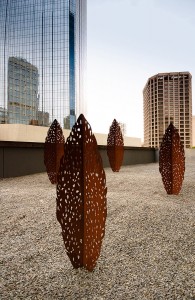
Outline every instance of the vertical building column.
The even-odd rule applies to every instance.
[[[185,75],[182,76],[183,86],[183,120],[184,124],[183,131],[184,137],[183,141],[184,145],[184,148],[186,148],[186,120],[185,113],[186,115],[185,102]]]

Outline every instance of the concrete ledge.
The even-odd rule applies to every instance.
[[[46,138],[49,127],[35,126],[31,125],[17,124],[0,124],[0,141],[21,142],[23,142],[44,143]],[[133,146],[140,147],[141,145],[141,138],[129,137],[125,136],[124,139],[124,145],[127,146]],[[95,135],[98,145],[107,145],[107,140],[108,134],[93,133]],[[66,140],[70,134],[70,130],[63,129],[63,133]]]
[[[0,124],[0,141],[21,142],[23,142],[44,143],[46,138],[49,127],[38,126],[19,124]],[[64,137],[66,138],[70,135],[70,130],[63,130]]]

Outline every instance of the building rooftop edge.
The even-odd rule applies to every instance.
[[[143,91],[144,91],[149,81],[150,80],[156,77],[165,76],[171,75],[169,76],[176,75],[189,75],[191,79],[192,77],[192,76],[190,72],[188,71],[183,71],[181,72],[172,72],[162,73],[158,73],[148,78],[148,79],[143,89]]]

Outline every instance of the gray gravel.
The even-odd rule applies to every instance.
[[[56,219],[56,200],[55,186],[51,185],[46,173],[0,180],[1,225],[1,299],[95,299],[99,300],[106,299],[195,299],[195,162],[187,161],[186,166],[185,178],[181,192],[178,196],[166,195],[158,168],[158,164],[151,164],[122,167],[119,173],[113,173],[110,169],[106,169],[106,173],[108,192],[107,196],[108,208],[108,215],[106,223],[106,233],[97,265],[93,272],[89,272],[83,269],[74,270],[65,252],[61,232],[61,228]]]

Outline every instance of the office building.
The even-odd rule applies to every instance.
[[[8,91],[7,89],[8,95],[8,122],[11,124],[18,124],[16,123],[25,124],[32,124],[37,122],[38,116],[39,97],[38,92],[38,78],[39,76],[37,67],[34,66],[23,59],[15,57],[10,57],[8,60]]]
[[[3,124],[8,123],[7,110],[5,108],[1,107],[0,108],[0,124]]]
[[[72,128],[78,115],[85,112],[84,90],[85,74],[86,38],[86,0],[45,0],[41,1],[33,0],[1,0],[0,11],[0,107],[8,110],[8,118],[4,117],[4,121],[10,123],[16,123],[29,124],[48,126],[56,118],[63,128],[65,123],[67,129]]]
[[[192,90],[191,81],[192,77],[189,72],[175,72],[171,73],[160,73],[149,78],[144,88],[143,93],[144,115],[144,146],[151,147],[160,147],[164,133],[171,121],[178,130],[181,140],[185,148],[190,148],[192,145]]]

